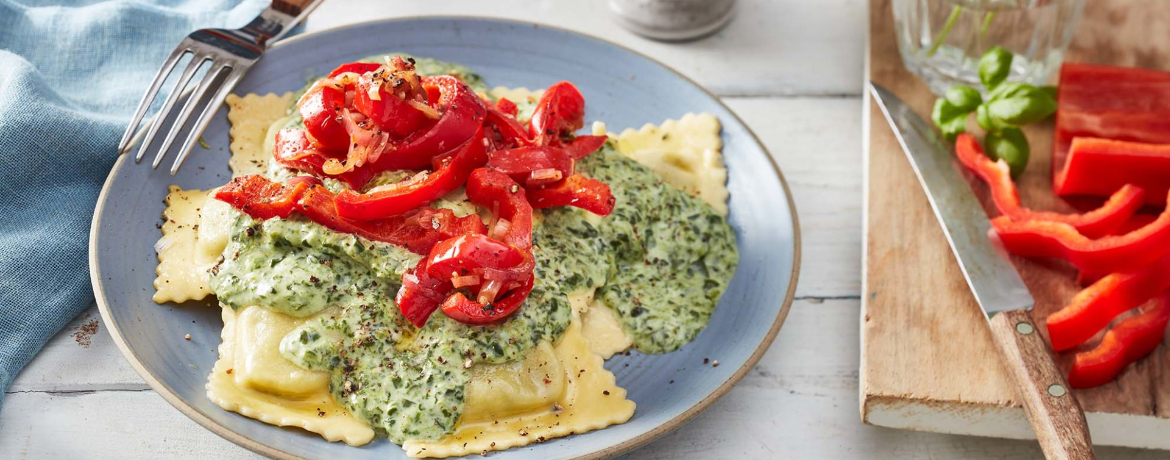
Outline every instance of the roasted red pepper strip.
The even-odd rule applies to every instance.
[[[423,327],[431,315],[443,301],[451,287],[449,283],[431,276],[427,271],[427,262],[425,256],[412,271],[403,276],[403,282],[396,296],[396,302],[401,313],[418,328]]]
[[[465,183],[473,170],[482,166],[487,160],[481,130],[451,156],[441,163],[439,168],[425,175],[391,185],[378,187],[365,194],[347,190],[337,195],[336,205],[338,214],[347,218],[359,220],[374,220],[402,214],[429,204],[455,190]]]
[[[318,86],[310,89],[300,102],[298,109],[303,119],[305,129],[313,139],[325,150],[333,152],[345,152],[348,148],[350,137],[340,117],[345,106],[345,92],[333,86]]]
[[[575,160],[579,160],[593,153],[602,147],[607,140],[607,136],[600,136],[587,135],[583,136],[575,136],[572,141],[565,144],[565,148],[569,151],[571,157]]]
[[[215,196],[255,218],[286,217],[295,211],[322,225],[339,232],[355,234],[371,240],[387,242],[405,247],[415,253],[426,255],[436,243],[460,235],[472,233],[484,233],[486,228],[478,216],[472,215],[460,218],[448,209],[423,208],[410,214],[383,219],[367,221],[356,221],[337,215],[334,195],[323,186],[310,184],[305,181],[298,181],[294,184],[284,185],[272,182],[261,176],[244,176],[235,179]]]
[[[395,139],[400,139],[410,134],[424,129],[435,122],[403,98],[382,89],[380,80],[376,80],[370,75],[362,75],[359,79],[353,96],[353,107],[358,111],[372,120],[378,127],[387,132]],[[370,93],[375,85],[379,86],[378,90],[379,99],[375,100],[370,97]]]
[[[343,64],[333,70],[328,76],[328,78],[332,78],[343,73],[351,72],[359,74],[364,74],[378,69],[383,64],[368,62],[355,62]]]
[[[305,130],[295,129],[283,129],[276,134],[274,150],[274,159],[280,164],[286,167],[306,172],[317,177],[331,177],[346,183],[352,187],[359,188],[368,182],[374,174],[371,170],[364,168],[358,168],[340,175],[332,176],[325,174],[322,169],[324,162],[331,158],[338,159],[343,159],[344,151],[340,157],[326,153],[306,135]]]
[[[509,116],[515,118],[518,114],[518,108],[516,104],[512,101],[506,98],[500,98],[495,104],[495,109]]]
[[[1143,358],[1153,352],[1163,340],[1167,324],[1170,320],[1170,297],[1164,294],[1139,315],[1124,319],[1110,329],[1098,345],[1091,350],[1077,353],[1068,378],[1069,384],[1074,388],[1090,388],[1110,382],[1129,364]]]
[[[515,116],[504,112],[496,108],[489,107],[486,114],[485,123],[495,128],[502,142],[503,148],[512,148],[533,145],[533,142],[528,133],[527,129],[515,119]]]
[[[507,243],[522,250],[529,250],[532,246],[532,207],[527,200],[525,190],[504,173],[486,168],[481,168],[472,172],[467,184],[466,191],[469,199],[472,203],[492,210],[497,217],[508,220],[511,228],[501,239]]]
[[[529,134],[536,145],[555,145],[563,136],[571,134],[582,127],[585,107],[585,99],[578,89],[571,83],[563,81],[548,87],[537,103],[529,123]]]
[[[549,146],[529,146],[489,152],[487,166],[508,175],[518,182],[522,182],[528,185],[536,185],[542,183],[532,173],[540,171],[555,171],[560,176],[551,181],[543,182],[545,184],[558,181],[573,174],[574,162],[567,150],[562,148]]]
[[[1008,252],[1025,257],[1051,257],[1066,260],[1079,269],[1100,273],[1110,273],[1136,269],[1156,260],[1170,249],[1170,208],[1166,208],[1155,221],[1137,230],[1124,235],[1106,236],[1096,240],[1092,240],[1082,235],[1073,227],[1065,223],[1033,220],[1015,221],[1005,215],[992,219],[992,224]]]
[[[444,313],[453,319],[466,324],[479,325],[489,324],[503,320],[518,310],[532,290],[534,282],[534,276],[530,275],[522,284],[493,302],[484,305],[468,299],[461,293],[457,292],[448,297],[442,304],[442,309]]]
[[[481,234],[468,234],[442,241],[434,246],[427,257],[428,272],[431,276],[448,282],[452,277],[469,273],[482,276],[485,269],[507,270],[522,264],[529,258],[525,252],[515,247]]]
[[[1142,304],[1170,288],[1170,253],[1166,253],[1157,261],[1140,269],[1128,272],[1110,274],[1100,279],[1074,296],[1067,306],[1047,317],[1047,324],[1053,348],[1056,352],[1072,348],[1085,342],[1105,327],[1119,315]]]
[[[1064,167],[1057,176],[1054,188],[1059,195],[1082,195],[1105,196],[1124,184],[1134,184],[1149,191],[1147,199],[1151,204],[1164,205],[1167,192],[1170,188],[1170,144],[1153,144],[1112,140],[1089,137],[1077,137],[1072,140]]]
[[[267,219],[275,217],[286,218],[293,212],[304,191],[309,188],[309,184],[302,182],[288,185],[272,182],[260,176],[252,175],[237,177],[217,191],[215,198],[225,202],[257,219]]]
[[[615,197],[606,183],[577,174],[568,177],[561,182],[545,188],[535,189],[528,192],[528,198],[534,209],[541,209],[556,206],[572,206],[580,208],[601,216],[606,216],[613,211],[615,204]]]
[[[1110,234],[1122,226],[1144,203],[1144,194],[1141,188],[1126,184],[1116,191],[1104,205],[1097,209],[1083,214],[1064,214],[1052,212],[1034,211],[1021,205],[1017,189],[1011,178],[1008,164],[1002,160],[993,161],[986,156],[974,136],[965,133],[959,135],[956,141],[956,151],[960,162],[982,179],[989,187],[994,201],[1001,214],[1009,217],[1013,220],[1035,220],[1063,222],[1073,226],[1086,237],[1095,238]]]
[[[381,155],[377,162],[366,166],[379,172],[389,170],[412,169],[423,169],[430,166],[433,158],[458,148],[474,135],[481,126],[487,111],[482,101],[466,84],[454,77],[448,76],[423,77],[422,83],[429,91],[431,87],[439,89],[440,96],[437,101],[432,100],[431,105],[441,112],[439,120],[425,130],[417,132],[403,139],[399,146]]]

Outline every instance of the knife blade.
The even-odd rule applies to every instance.
[[[889,90],[870,81],[869,89],[915,171],[977,303],[985,314],[1002,359],[1016,385],[1028,417],[1045,454],[1048,459],[1095,459],[1084,413],[1076,399],[1069,393],[1067,383],[1055,363],[1049,348],[1028,314],[1035,302],[1019,274],[1002,249],[992,243],[989,219],[962,175],[949,147],[929,124]]]

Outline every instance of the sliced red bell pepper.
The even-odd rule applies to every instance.
[[[328,76],[328,78],[332,78],[344,73],[351,72],[359,75],[374,71],[383,65],[379,63],[367,62],[353,62],[349,63],[343,64],[333,70]]]
[[[1163,294],[1140,314],[1122,320],[1107,332],[1100,343],[1090,350],[1077,353],[1068,378],[1069,385],[1075,388],[1089,388],[1101,385],[1113,380],[1126,366],[1152,353],[1163,341],[1167,324],[1170,320],[1170,296]]]
[[[319,224],[339,232],[355,234],[371,240],[386,242],[405,247],[414,253],[426,255],[434,245],[443,240],[467,233],[484,233],[486,228],[477,216],[456,217],[451,210],[424,208],[415,213],[381,219],[360,221],[342,217],[336,214],[335,197],[326,188],[317,186],[308,190],[302,199],[299,212]]]
[[[498,135],[500,148],[505,149],[533,145],[533,141],[529,136],[527,128],[515,119],[515,115],[509,114],[497,108],[490,108],[489,106],[484,123],[494,128],[494,132]]]
[[[565,144],[565,148],[570,152],[570,156],[575,160],[579,160],[593,153],[602,147],[607,140],[606,136],[583,135],[574,137],[573,140]]]
[[[1170,143],[1170,73],[1138,68],[1065,63],[1061,69],[1053,148],[1052,170],[1054,190],[1058,190],[1060,173],[1064,168],[1068,151],[1074,137],[1094,137],[1150,143]],[[1147,200],[1161,200],[1163,196],[1148,189]]]
[[[537,103],[529,123],[529,135],[537,145],[553,145],[564,136],[571,134],[582,127],[585,108],[585,99],[578,89],[572,84],[566,81],[561,81],[547,88]]]
[[[330,154],[325,152],[307,136],[305,130],[287,128],[278,132],[275,139],[274,158],[278,163],[286,167],[306,172],[317,177],[329,177],[337,179],[355,188],[360,188],[370,180],[374,174],[372,170],[365,168],[357,168],[351,171],[338,175],[328,175],[323,172],[323,164],[330,159],[343,159],[344,152],[339,156]]]
[[[1047,323],[1053,349],[1059,351],[1069,349],[1083,343],[1105,327],[1119,315],[1144,303],[1151,298],[1170,288],[1170,252],[1151,264],[1137,270],[1107,275],[1081,291],[1062,309],[1048,316]]]
[[[1007,216],[1000,216],[992,219],[992,225],[1008,251],[1023,257],[1049,257],[1062,259],[1071,263],[1079,269],[1099,273],[1108,273],[1130,270],[1143,266],[1159,258],[1170,249],[1170,208],[1166,208],[1152,223],[1125,235],[1106,236],[1095,240],[1087,238],[1070,225],[1060,222],[1030,220],[1016,221]]]
[[[440,118],[426,130],[417,131],[403,139],[396,147],[382,154],[377,161],[367,166],[379,172],[389,170],[412,169],[423,169],[431,165],[433,158],[456,149],[472,137],[481,126],[487,111],[481,100],[466,84],[454,77],[448,76],[431,76],[422,78],[423,87],[433,87],[439,90],[440,96],[437,101],[432,100],[432,106],[441,113]]]
[[[418,131],[423,130],[435,122],[422,111],[408,102],[407,98],[417,103],[426,103],[426,91],[413,95],[408,92],[400,95],[386,91],[382,83],[384,79],[396,79],[390,75],[375,79],[376,75],[390,73],[390,69],[363,75],[359,78],[353,97],[353,105],[359,112],[368,117],[381,129],[387,132],[395,139],[400,139]],[[371,98],[370,94],[376,88],[379,96],[377,100]]]
[[[309,184],[302,182],[283,184],[269,181],[261,176],[251,175],[235,178],[216,192],[215,198],[225,202],[257,219],[269,219],[274,217],[287,218],[294,210],[303,193],[309,188]]]
[[[487,166],[508,175],[516,181],[530,186],[558,181],[573,174],[574,162],[567,150],[563,148],[550,146],[529,146],[489,152]],[[559,175],[553,181],[541,181],[532,174],[541,171],[554,171]]]
[[[1106,196],[1125,184],[1134,184],[1148,190],[1147,200],[1152,204],[1164,204],[1170,185],[1170,144],[1151,144],[1086,137],[1073,138],[1064,167],[1057,176],[1054,186],[1059,195],[1083,195]]]
[[[403,276],[402,284],[396,296],[396,302],[401,313],[418,328],[423,327],[431,315],[439,306],[447,296],[447,292],[451,289],[450,283],[430,276],[427,270],[427,262],[425,257],[417,263],[414,269]]]
[[[485,269],[506,270],[522,264],[530,259],[524,251],[500,241],[494,240],[483,234],[466,234],[442,241],[434,246],[426,259],[429,275],[448,282],[454,275],[473,274],[482,275]]]
[[[1144,204],[1144,193],[1141,188],[1126,184],[1120,187],[1103,206],[1095,210],[1081,214],[1065,214],[1032,210],[1022,206],[1017,189],[1011,178],[1009,166],[1003,160],[993,161],[986,156],[974,136],[966,133],[959,135],[956,141],[956,152],[960,162],[982,179],[989,187],[994,201],[1001,214],[1009,217],[1013,220],[1037,220],[1067,223],[1089,238],[1095,238],[1107,235],[1119,228]]]
[[[1122,235],[1134,231],[1151,223],[1158,217],[1152,214],[1139,213],[1134,215],[1119,228],[1109,235]],[[1082,270],[1078,272],[1076,283],[1081,286],[1087,286],[1109,274],[1106,272],[1098,272]]]
[[[468,198],[474,204],[490,209],[499,219],[506,219],[510,223],[508,232],[502,236],[501,240],[522,250],[529,250],[532,246],[532,207],[529,203],[524,189],[504,173],[486,168],[481,168],[472,172],[466,187]]]
[[[530,275],[524,282],[493,302],[482,304],[469,300],[460,292],[453,293],[443,303],[441,307],[444,313],[453,319],[466,324],[481,325],[494,323],[505,319],[517,311],[533,289],[534,281],[534,276]]]
[[[300,102],[298,109],[303,119],[305,128],[309,135],[325,150],[333,152],[343,152],[347,150],[350,141],[350,137],[340,117],[345,106],[345,92],[333,86],[322,85],[310,89]]]
[[[339,193],[336,202],[338,214],[347,218],[359,220],[373,220],[401,214],[425,206],[455,190],[465,183],[473,170],[484,165],[487,161],[481,129],[450,157],[444,159],[436,170],[396,184],[378,187],[364,194],[349,190]]]
[[[568,177],[559,183],[543,188],[528,191],[528,198],[534,209],[541,209],[556,206],[572,206],[580,208],[601,216],[606,216],[613,211],[615,204],[615,198],[608,185],[601,181],[577,174]]]
[[[506,98],[500,98],[494,105],[495,110],[497,110],[505,114],[514,118],[518,115],[518,108],[516,104],[512,101]]]
[[[1096,240],[1092,240],[1082,235],[1066,223],[1034,220],[1014,221],[1005,215],[992,219],[992,225],[1009,252],[1024,257],[1051,257],[1065,260],[1082,270],[1099,273],[1109,273],[1128,270],[1146,265],[1162,255],[1170,242],[1170,212],[1164,212],[1158,219],[1143,228],[1125,235],[1106,236]]]

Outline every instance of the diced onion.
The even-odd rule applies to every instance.
[[[496,240],[502,240],[506,234],[511,230],[511,223],[507,219],[499,218],[493,225],[489,233],[489,237]]]
[[[470,286],[479,285],[481,282],[480,276],[472,274],[470,275],[462,276],[458,276],[452,277],[451,281],[453,286],[458,289],[463,287]]]
[[[423,102],[418,101],[414,100],[406,100],[407,103],[424,114],[426,116],[431,119],[438,119],[442,116],[437,110]]]
[[[494,301],[499,292],[503,287],[503,282],[498,280],[489,280],[482,285],[478,294],[477,299],[478,303],[485,305]]]
[[[562,179],[563,177],[562,173],[558,170],[551,168],[546,168],[534,171],[530,174],[529,183],[532,184],[544,184],[556,182]]]
[[[344,87],[332,79],[328,78],[324,78],[314,82],[312,86],[298,99],[297,106],[300,106],[304,102],[308,95],[312,93],[317,89],[323,87],[331,87],[344,92]]]

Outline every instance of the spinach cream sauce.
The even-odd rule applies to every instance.
[[[518,312],[500,324],[483,327],[460,324],[437,310],[422,329],[415,328],[400,314],[394,301],[403,273],[420,258],[399,247],[333,231],[298,217],[260,222],[241,215],[234,226],[221,262],[212,270],[211,287],[223,303],[235,309],[255,304],[301,318],[325,311],[288,334],[281,343],[281,354],[302,367],[331,372],[330,391],[342,405],[395,443],[416,439],[436,439],[454,430],[462,411],[471,364],[516,361],[542,341],[555,342],[569,325],[571,314],[568,293],[595,288],[598,298],[616,311],[638,350],[651,353],[670,352],[690,341],[704,326],[733,273],[737,258],[734,235],[725,220],[706,204],[664,183],[657,173],[619,154],[609,145],[577,164],[579,171],[608,183],[618,200],[614,213],[601,219],[574,208],[547,209],[533,227],[536,282],[532,292]],[[481,79],[463,66],[416,58],[420,74],[456,74],[478,91],[486,91]],[[476,212],[460,189],[432,205],[466,215]],[[388,173],[374,183],[394,183],[409,173]],[[294,175],[289,171],[273,167],[268,175],[282,180]],[[334,180],[325,184],[336,192],[346,186]],[[515,101],[530,113],[532,101]],[[296,127],[302,122],[295,116],[287,126]]]

